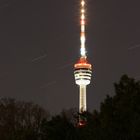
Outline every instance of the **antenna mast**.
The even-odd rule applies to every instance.
[[[85,7],[85,3],[86,5],[85,0],[81,0],[81,4],[79,5],[81,5],[80,16],[80,20],[81,32],[80,36],[81,46],[81,50],[80,51],[81,57],[86,57],[85,40],[86,42],[85,29],[86,23],[85,25],[86,21],[85,23],[85,11],[86,13]]]

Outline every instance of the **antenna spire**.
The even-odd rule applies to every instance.
[[[81,57],[86,57],[86,52],[85,43],[86,39],[85,32],[85,11],[86,13],[85,7],[85,3],[86,5],[85,0],[81,0],[81,6],[80,10],[81,8],[80,13],[80,22],[81,30],[80,37],[81,47],[80,51]]]

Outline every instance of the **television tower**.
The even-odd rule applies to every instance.
[[[86,7],[85,9],[86,4],[85,0],[80,0],[80,7],[81,5],[80,12],[80,29],[81,27],[80,40],[81,45],[80,50],[80,58],[78,62],[74,66],[74,71],[75,81],[76,83],[79,87],[79,118],[78,125],[81,126],[85,125],[86,123],[86,117],[83,117],[83,116],[87,110],[86,95],[86,86],[90,84],[92,72],[92,65],[89,63],[88,63],[87,59],[85,43],[86,41],[85,29],[86,25],[85,12],[86,14]]]

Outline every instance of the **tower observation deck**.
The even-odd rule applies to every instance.
[[[86,123],[86,118],[81,116],[83,116],[83,114],[87,111],[87,107],[86,90],[86,86],[90,84],[92,73],[92,65],[87,61],[86,50],[85,43],[86,39],[85,32],[86,23],[85,16],[86,11],[85,4],[86,6],[85,0],[81,0],[80,5],[81,5],[80,14],[80,25],[81,29],[80,38],[81,45],[80,52],[80,56],[79,60],[74,66],[74,71],[75,81],[76,83],[79,87],[79,118],[78,125],[81,126],[85,125]]]

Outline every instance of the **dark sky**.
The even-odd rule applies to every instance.
[[[80,44],[79,35],[80,30],[79,21],[79,0],[1,0],[0,3],[0,97],[11,97],[20,100],[32,101],[39,104],[47,109],[52,113],[56,112],[57,113],[66,108],[78,107],[78,88],[75,84],[73,73],[73,66],[79,57],[79,48]],[[87,35],[87,45],[88,57],[94,68],[93,71],[92,83],[88,88],[88,108],[91,110],[99,108],[100,103],[105,98],[106,94],[114,95],[113,87],[113,83],[119,80],[122,74],[126,74],[139,80],[140,78],[140,0],[87,0],[88,2],[87,16],[88,20]]]

